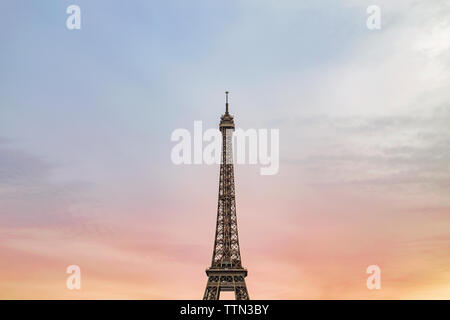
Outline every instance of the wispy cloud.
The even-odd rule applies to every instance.
[[[295,163],[303,167],[311,174],[309,178],[311,183],[352,184],[356,187],[364,186],[384,186],[390,188],[401,186],[415,186],[415,191],[430,192],[437,192],[443,195],[447,195],[450,187],[450,151],[448,147],[450,143],[450,107],[444,107],[434,108],[430,115],[409,114],[390,116],[374,116],[332,117],[324,116],[298,120],[301,126],[307,130],[313,127],[317,130],[322,130],[328,132],[323,141],[318,141],[316,146],[304,152],[304,156],[297,158],[286,158],[286,163]],[[296,119],[292,119],[292,123],[297,123]]]

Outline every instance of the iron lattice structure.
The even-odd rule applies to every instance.
[[[249,297],[245,281],[247,274],[247,270],[242,267],[238,235],[235,197],[234,170],[232,148],[232,138],[235,127],[234,122],[234,118],[229,114],[228,107],[228,92],[226,92],[226,113],[222,115],[219,127],[222,134],[222,155],[220,169],[217,220],[214,246],[211,267],[206,270],[208,278],[203,300],[218,300],[220,296],[220,291],[234,291],[236,300],[249,300]]]

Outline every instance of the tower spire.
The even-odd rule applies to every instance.
[[[228,91],[224,92],[226,93],[226,114],[230,113],[229,112],[229,108],[228,97],[229,93]]]

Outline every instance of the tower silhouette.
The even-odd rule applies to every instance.
[[[226,112],[221,117],[219,128],[222,134],[222,155],[220,169],[218,205],[216,229],[213,253],[211,267],[206,270],[208,278],[203,300],[219,300],[221,291],[234,291],[236,300],[249,300],[249,297],[245,281],[247,274],[247,270],[242,267],[238,235],[235,198],[234,171],[232,148],[232,138],[235,127],[234,122],[234,118],[229,114],[228,93],[226,91]]]

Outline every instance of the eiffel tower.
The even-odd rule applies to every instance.
[[[247,274],[247,270],[242,267],[238,236],[235,199],[234,172],[232,149],[232,140],[233,132],[235,128],[233,116],[229,115],[228,104],[228,92],[226,92],[226,112],[221,117],[219,128],[222,134],[222,155],[220,169],[217,220],[214,246],[211,267],[206,270],[208,278],[203,300],[218,300],[220,296],[220,291],[234,291],[236,300],[249,300],[249,297],[245,281]]]

